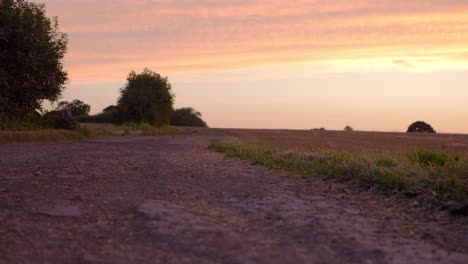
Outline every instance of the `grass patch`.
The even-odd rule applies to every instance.
[[[453,204],[451,209],[457,210],[468,207],[468,161],[465,157],[453,156],[443,153],[427,151],[417,151],[406,155],[396,154],[354,153],[343,151],[326,151],[286,150],[280,147],[258,142],[251,142],[243,141],[233,138],[225,138],[212,143],[210,148],[218,152],[224,153],[231,157],[236,157],[250,162],[256,165],[262,165],[274,169],[278,169],[304,175],[318,175],[337,179],[368,188],[374,189],[387,194],[401,193],[411,197],[418,197],[418,201],[440,205],[447,204]]]

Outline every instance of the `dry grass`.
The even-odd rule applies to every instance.
[[[42,130],[20,131],[0,131],[0,144],[12,143],[31,142],[41,142],[62,141],[79,140],[86,139],[90,137],[87,133],[81,130],[69,130],[47,129]]]
[[[176,128],[168,126],[164,127],[154,127],[148,124],[143,123],[141,124],[130,124],[118,126],[111,124],[93,123],[83,123],[79,126],[91,130],[95,135],[99,137],[122,136],[152,136],[173,135],[178,133],[178,130]]]
[[[227,134],[235,137],[226,138],[215,142],[211,145],[212,149],[230,156],[243,159],[257,165],[262,165],[275,169],[285,170],[296,174],[325,177],[350,183],[351,185],[373,189],[388,194],[403,194],[414,199],[419,203],[441,206],[456,212],[467,213],[468,209],[468,136],[460,135],[411,135],[395,133],[349,132],[327,131],[248,130],[227,130]]]
[[[339,151],[364,152],[406,153],[412,151],[424,149],[434,151],[468,156],[468,135],[434,134],[418,134],[396,133],[370,132],[348,132],[340,131],[300,130],[258,130],[236,129],[223,130],[229,135],[243,140],[258,141],[289,148],[335,150]]]
[[[173,127],[167,127],[157,128],[145,124],[137,125],[116,126],[112,124],[93,124],[87,123],[85,124],[81,124],[79,128],[75,130],[43,129],[20,131],[4,131],[0,130],[0,144],[28,142],[48,142],[61,141],[80,140],[101,137],[139,136],[154,136],[173,135],[178,133],[177,129]]]

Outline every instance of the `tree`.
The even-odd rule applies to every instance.
[[[427,123],[423,121],[416,121],[409,126],[407,132],[410,133],[436,133],[436,132],[432,127],[432,126]]]
[[[59,103],[56,110],[70,110],[70,112],[73,117],[82,116],[88,116],[90,111],[90,105],[86,104],[83,102],[79,100],[75,99],[71,103],[67,101],[63,101]]]
[[[171,125],[178,126],[200,127],[207,127],[207,123],[203,121],[201,117],[201,113],[193,109],[194,108],[186,107],[188,108],[183,108],[175,110],[172,114],[171,121]]]
[[[67,80],[67,74],[63,68],[62,60],[66,52],[68,42],[66,34],[59,32],[57,18],[49,19],[46,15],[45,4],[30,3],[25,0],[0,0],[0,120],[20,118],[30,115],[34,115],[35,111],[42,109],[41,103],[44,99],[54,102],[59,98]]]
[[[122,122],[131,122],[140,123],[145,122],[156,126],[169,125],[171,114],[173,111],[173,106],[174,96],[172,93],[172,88],[167,77],[163,77],[159,74],[147,69],[145,69],[142,73],[138,74],[133,71],[128,75],[127,84],[121,90],[121,95],[118,101],[119,116]]]
[[[346,126],[344,129],[344,131],[351,132],[355,130],[350,126]]]
[[[103,113],[110,112],[116,112],[118,111],[118,107],[114,105],[111,105],[107,107],[102,110]]]

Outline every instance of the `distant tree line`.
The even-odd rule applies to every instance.
[[[111,105],[102,110],[102,113],[90,116],[82,114],[86,105],[79,101],[74,104],[75,108],[80,110],[80,115],[76,118],[80,122],[113,123],[119,124],[126,123],[147,123],[154,126],[172,125],[177,126],[207,127],[206,122],[202,120],[201,113],[189,107],[175,110],[173,108],[174,96],[172,92],[172,87],[167,78],[146,68],[142,73],[138,74],[133,71],[128,75],[126,84],[120,91],[120,95],[117,105]],[[69,108],[74,109],[71,105]]]

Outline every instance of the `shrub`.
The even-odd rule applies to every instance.
[[[172,114],[171,119],[171,125],[176,126],[201,127],[207,127],[207,126],[206,122],[201,119],[201,113],[196,111],[192,108],[188,107],[189,108],[183,108],[175,110]]]
[[[95,115],[87,116],[83,116],[75,117],[75,121],[76,120],[81,123],[111,123],[113,124],[118,123],[119,119],[118,117],[118,113],[115,111],[111,112],[107,112],[101,113]]]
[[[423,121],[416,121],[409,126],[407,132],[410,133],[436,133],[436,132],[432,127],[432,126],[427,123]]]
[[[59,111],[51,111],[44,115],[43,120],[43,125],[46,127],[60,129],[64,129],[71,130],[76,129],[80,126],[78,124],[72,117],[69,110],[63,110]]]
[[[69,110],[71,114],[73,117],[82,116],[88,116],[90,111],[90,105],[84,103],[84,102],[75,99],[71,102],[65,101],[60,102],[58,105],[56,110]]]

